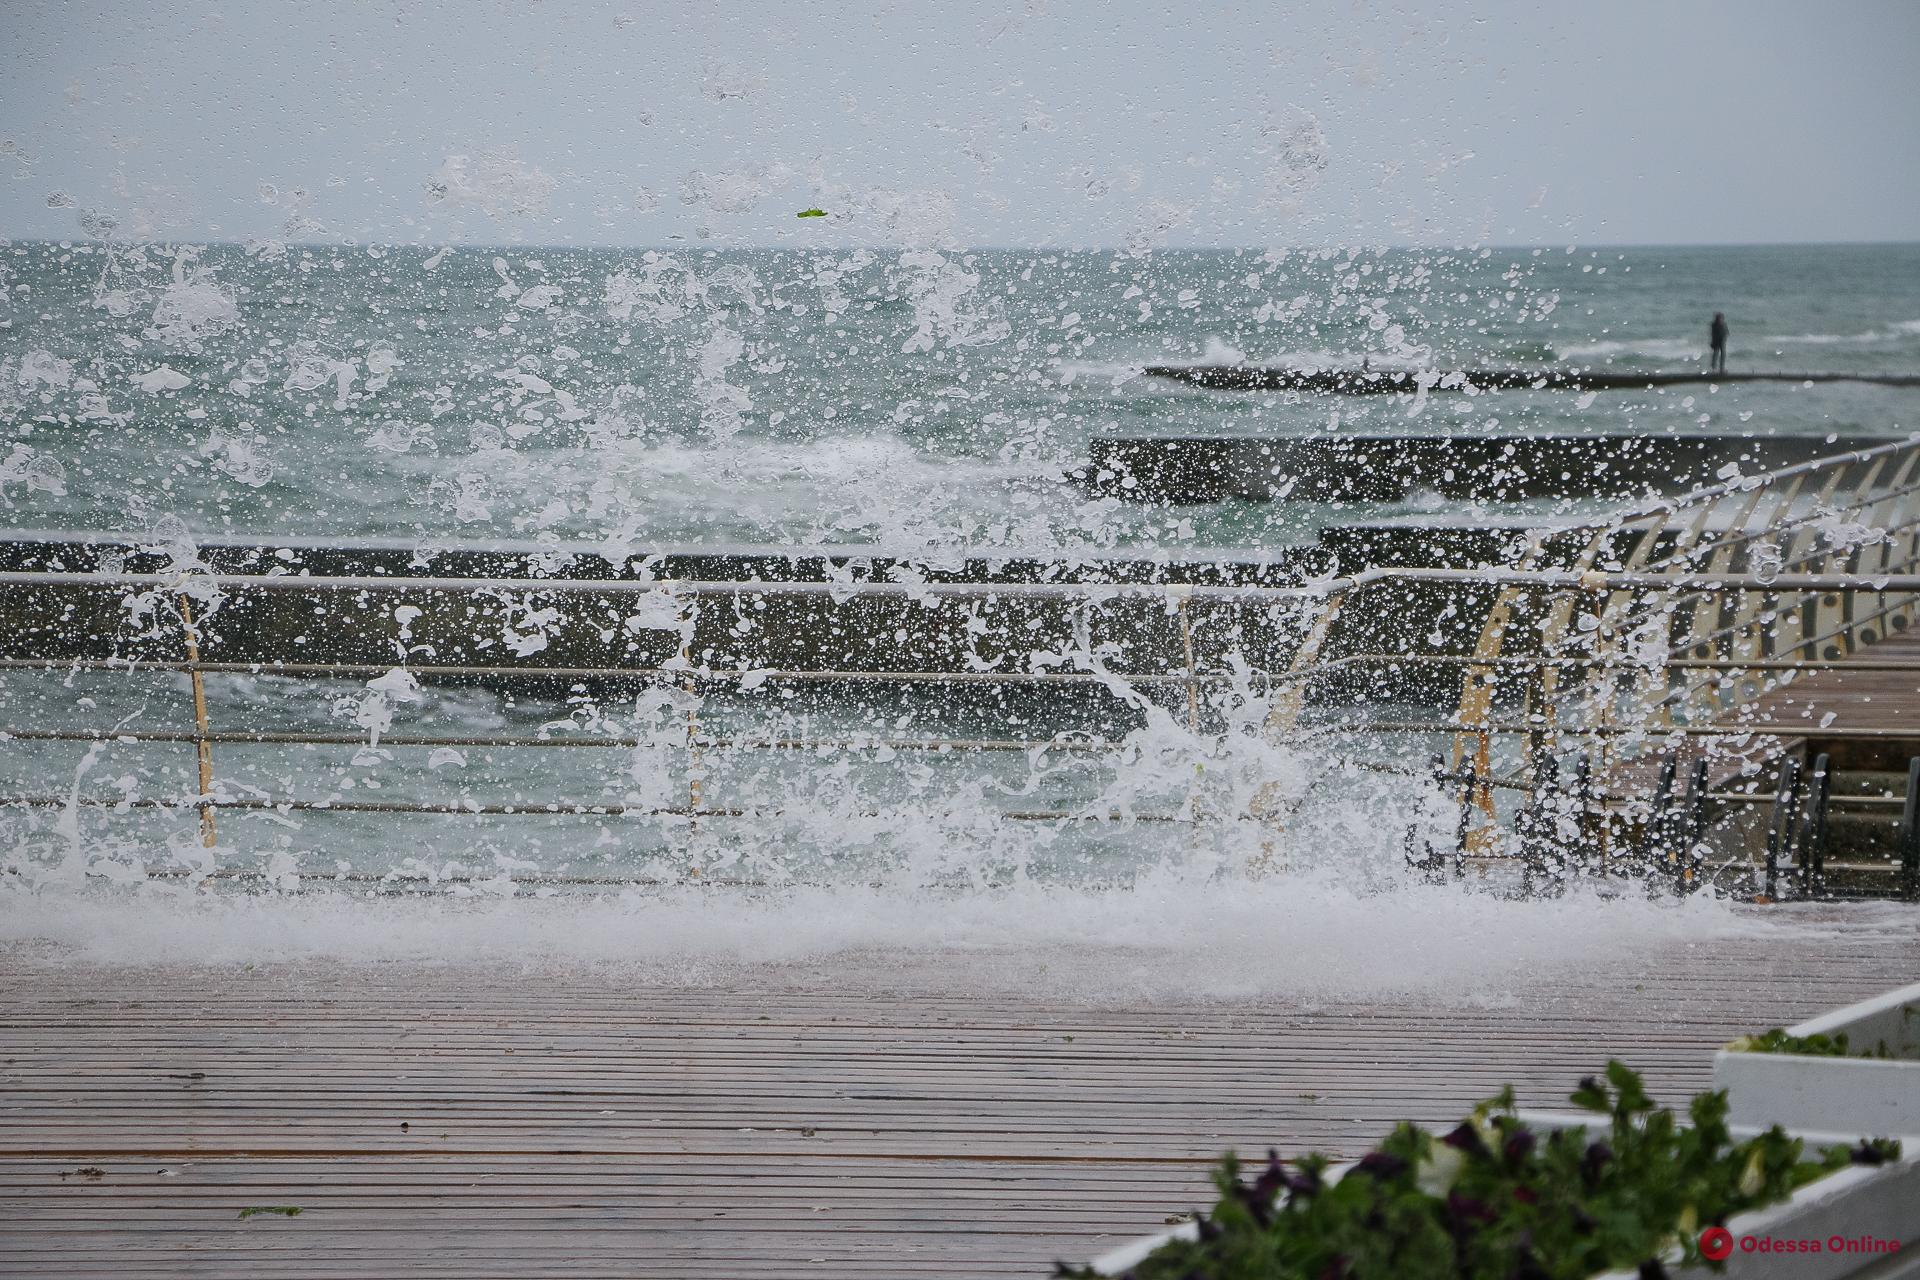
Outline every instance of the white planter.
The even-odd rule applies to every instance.
[[[1827,1280],[1871,1274],[1877,1280],[1920,1275],[1920,1162],[1910,1155],[1888,1166],[1847,1168],[1803,1187],[1787,1201],[1734,1217],[1726,1224],[1734,1245],[1720,1275],[1738,1280]],[[1818,1252],[1770,1252],[1776,1241],[1818,1245]],[[1716,1274],[1706,1267],[1675,1268],[1670,1274],[1677,1277],[1704,1277]],[[1638,1280],[1635,1270],[1609,1273],[1597,1280]],[[1899,1250],[1888,1252],[1883,1242],[1897,1242]]]
[[[1910,1146],[1900,1161],[1883,1166],[1846,1168],[1801,1188],[1787,1201],[1737,1216],[1726,1224],[1735,1244],[1721,1275],[1741,1280],[1828,1280],[1871,1273],[1873,1280],[1920,1277],[1920,1151]],[[1192,1223],[1117,1248],[1094,1259],[1091,1267],[1102,1275],[1119,1276],[1169,1240],[1196,1238],[1198,1228]],[[1591,1116],[1525,1112],[1519,1117],[1534,1130],[1596,1127]],[[1811,1154],[1828,1145],[1855,1140],[1859,1135],[1799,1132]],[[1769,1246],[1776,1241],[1817,1241],[1819,1252],[1774,1252]],[[1637,1280],[1637,1271],[1618,1271],[1598,1276],[1594,1280]],[[1704,1277],[1715,1273],[1704,1267],[1673,1270],[1676,1277]],[[1899,1242],[1898,1252],[1861,1246],[1868,1240]],[[1751,1137],[1759,1129],[1735,1126],[1735,1137]],[[1349,1163],[1329,1170],[1330,1182],[1351,1167]]]
[[[1715,1086],[1728,1092],[1732,1123],[1760,1127],[1778,1123],[1792,1130],[1910,1138],[1920,1135],[1920,983],[1813,1019],[1788,1029],[1795,1036],[1846,1034],[1851,1052],[1870,1052],[1883,1045],[1892,1058],[1827,1057],[1723,1050],[1715,1054]]]
[[[1128,1243],[1095,1258],[1090,1265],[1102,1275],[1120,1275],[1164,1244],[1176,1240],[1192,1240],[1197,1238],[1198,1232],[1197,1224],[1189,1222],[1164,1232]],[[1323,1173],[1325,1184],[1330,1185],[1338,1182],[1356,1162],[1345,1162],[1329,1166]]]

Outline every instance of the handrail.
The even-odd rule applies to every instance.
[[[167,742],[193,745],[201,767],[197,809],[211,844],[214,808],[392,813],[656,813],[701,820],[763,810],[711,804],[694,769],[685,803],[646,810],[607,804],[214,798],[210,745],[353,745],[370,739],[348,733],[221,730],[208,723],[203,678],[226,673],[365,678],[401,668],[419,677],[669,680],[691,694],[741,681],[1052,686],[1130,684],[1183,694],[1185,728],[1203,737],[1210,689],[1248,685],[1274,696],[1269,734],[1452,733],[1473,749],[1457,753],[1449,784],[1465,781],[1464,804],[1495,820],[1495,792],[1531,791],[1541,751],[1563,742],[1635,743],[1649,738],[1782,745],[1811,735],[1865,741],[1913,737],[1908,731],[1736,722],[1761,676],[1832,668],[1889,617],[1896,625],[1920,607],[1919,436],[1724,482],[1587,522],[1541,528],[1520,565],[1472,569],[1385,567],[1283,585],[1122,582],[718,581],[702,579],[514,578],[412,574],[0,571],[0,589],[146,592],[203,606],[180,620],[196,642],[220,593],[379,596],[414,593],[514,600],[559,597],[674,601],[683,626],[702,611],[700,602],[748,597],[913,603],[1043,601],[1085,610],[1124,604],[1166,608],[1179,652],[1148,656],[1165,664],[1153,672],[1114,671],[1085,658],[1069,670],[919,671],[721,668],[696,663],[684,630],[677,656],[643,666],[542,666],[529,654],[480,663],[410,663],[403,648],[390,663],[208,661],[195,643],[184,659],[0,659],[0,669],[186,671],[196,685],[198,708],[193,729],[121,732],[44,729],[0,733],[0,741]],[[1091,740],[822,738],[711,734],[689,710],[671,740],[623,736],[379,734],[381,743],[398,746],[569,747],[777,750],[1111,753],[1125,744]],[[1325,726],[1298,722],[1307,681],[1370,663],[1460,667],[1473,696],[1453,719]],[[1415,585],[1474,588],[1453,598],[1489,602],[1480,644],[1470,655],[1430,652],[1339,654],[1330,641],[1335,619],[1364,616],[1363,593]],[[1294,648],[1229,672],[1201,669],[1196,606],[1296,606]],[[1265,788],[1242,812],[1178,817],[1178,821],[1256,821],[1278,828],[1288,812]],[[1494,736],[1521,735],[1529,746],[1517,773],[1496,777],[1488,745]],[[1874,529],[1880,540],[1862,546],[1820,536],[1822,522],[1843,517]],[[164,801],[100,801],[74,796],[3,796],[3,803],[179,807]],[[1539,653],[1504,653],[1507,628],[1531,628],[1540,614]],[[1496,691],[1517,689],[1524,680],[1524,716],[1496,715]],[[1000,815],[1056,820],[1091,816],[1067,810]],[[1770,571],[1753,550],[1770,539],[1781,544]],[[1915,664],[1867,660],[1855,670],[1915,670]]]
[[[1294,586],[1121,583],[955,583],[722,581],[678,579],[645,583],[622,579],[515,579],[396,576],[247,575],[214,573],[160,574],[0,571],[0,586],[142,587],[175,591],[186,581],[215,587],[278,592],[353,592],[425,591],[480,594],[493,591],[542,594],[730,596],[747,595],[857,596],[978,598],[1105,599],[1141,598],[1213,601],[1315,598],[1395,581],[1471,584],[1585,591],[1708,587],[1776,590],[1920,592],[1920,574],[1786,574],[1535,569],[1380,567]]]

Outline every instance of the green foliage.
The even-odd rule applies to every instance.
[[[297,1206],[251,1206],[242,1209],[239,1213],[238,1217],[243,1220],[260,1215],[277,1215],[290,1218],[298,1215],[303,1212],[302,1208]]]
[[[1220,1197],[1211,1215],[1198,1215],[1199,1239],[1167,1243],[1127,1274],[1135,1280],[1442,1280],[1581,1280],[1606,1270],[1653,1264],[1668,1251],[1699,1264],[1698,1233],[1742,1211],[1784,1199],[1800,1186],[1849,1163],[1877,1164],[1898,1156],[1897,1142],[1831,1148],[1817,1160],[1803,1159],[1802,1144],[1777,1127],[1744,1143],[1731,1140],[1724,1092],[1694,1097],[1685,1127],[1647,1094],[1639,1076],[1615,1060],[1601,1077],[1582,1080],[1570,1100],[1606,1119],[1594,1129],[1536,1133],[1519,1122],[1510,1087],[1442,1137],[1404,1123],[1334,1183],[1327,1179],[1328,1160],[1315,1154],[1284,1166],[1275,1153],[1251,1182],[1231,1152],[1214,1173]],[[1092,1278],[1097,1273],[1060,1266],[1058,1276]]]
[[[1890,1056],[1883,1043],[1871,1051],[1853,1055],[1845,1032],[1828,1035],[1793,1036],[1781,1028],[1773,1028],[1759,1035],[1742,1037],[1728,1044],[1729,1051],[1788,1054],[1805,1056],[1886,1058]]]
[[[799,212],[794,215],[798,218],[818,218],[827,216],[824,210],[817,208],[810,208]]]

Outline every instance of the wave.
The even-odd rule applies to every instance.
[[[714,537],[717,512],[722,540],[775,543],[866,542],[908,547],[989,544],[1008,552],[1065,550],[1111,539],[1102,512],[1089,512],[1090,527],[1057,495],[1080,460],[1037,430],[986,457],[950,455],[927,450],[888,432],[788,442],[740,435],[725,442],[686,441],[656,436],[598,441],[560,448],[484,450],[453,456],[397,460],[424,477],[431,500],[464,523],[482,522],[523,536],[549,529],[563,536],[631,541]]]
[[[1854,333],[1807,333],[1764,336],[1757,341],[1764,345],[1807,345],[1812,346],[1877,345],[1898,342],[1920,336],[1920,320],[1896,322],[1884,328]]]
[[[1562,361],[1604,360],[1617,358],[1696,361],[1706,359],[1707,348],[1704,333],[1698,338],[1676,338],[1654,337],[1598,340],[1584,343],[1553,344],[1552,353]],[[1749,341],[1753,346],[1763,349],[1797,346],[1870,346],[1901,342],[1920,336],[1920,320],[1892,322],[1885,327],[1850,333],[1815,332],[1762,335]],[[1740,345],[1739,335],[1735,334],[1734,343]]]
[[[1133,377],[1139,374],[1146,365],[1194,365],[1199,366],[1251,364],[1307,370],[1339,369],[1414,370],[1430,367],[1434,362],[1431,354],[1398,355],[1376,351],[1352,351],[1321,348],[1283,351],[1256,357],[1214,338],[1209,340],[1201,355],[1191,360],[1172,360],[1162,357],[1110,362],[1060,362],[1056,367],[1064,374],[1079,376]]]
[[[1150,359],[1106,361],[1058,361],[1052,366],[1056,375],[1065,386],[1078,382],[1106,382],[1111,388],[1117,388],[1141,377],[1146,366],[1157,362]]]
[[[1565,361],[1584,360],[1603,360],[1622,357],[1667,360],[1702,360],[1706,353],[1706,342],[1688,339],[1666,338],[1626,339],[1602,340],[1586,343],[1554,344],[1553,349],[1558,359]]]
[[[700,985],[751,976],[764,985],[830,983],[838,990],[1005,991],[1092,1002],[1138,998],[1229,1000],[1283,993],[1324,999],[1410,993],[1463,1003],[1505,1003],[1522,980],[1579,973],[1605,957],[1681,940],[1792,930],[1703,897],[1671,903],[1577,892],[1556,901],[1512,900],[1454,887],[1414,886],[1367,894],[1315,877],[1285,876],[1253,881],[1146,881],[1127,889],[1081,890],[1026,885],[995,892],[932,894],[852,887],[760,894],[720,888],[633,892],[588,900],[455,901],[356,897],[341,893],[246,898],[177,892],[13,895],[0,919],[0,944],[52,948],[68,961],[136,965],[419,961],[550,966],[583,963],[631,970],[642,981]]]

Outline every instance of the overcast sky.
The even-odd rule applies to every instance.
[[[0,4],[0,237],[79,237],[84,226],[134,237],[661,244],[676,236],[718,244],[865,243],[1267,245],[1341,243],[1673,243],[1920,239],[1920,4],[1911,0],[1401,4],[1086,0],[874,4],[522,0],[369,3],[2,0]]]

